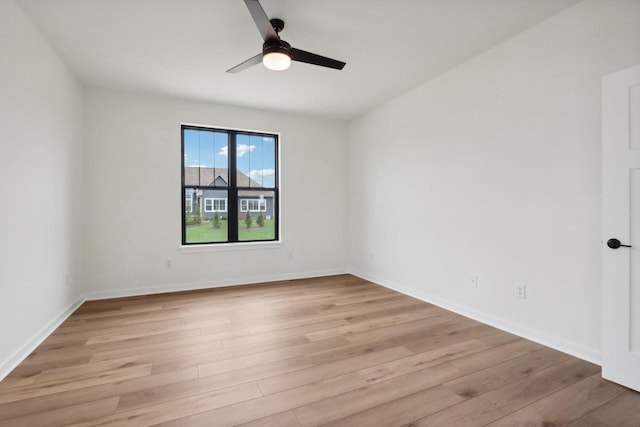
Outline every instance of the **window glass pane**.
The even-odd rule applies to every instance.
[[[213,158],[214,178],[214,186],[219,187],[228,187],[229,183],[228,168],[229,159],[228,158],[228,136],[226,133],[216,132],[214,134],[214,154]]]
[[[185,141],[184,148],[185,185],[190,186],[208,186],[227,187],[229,179],[228,176],[228,136],[226,133],[203,130],[197,130],[185,129],[184,134]]]
[[[185,181],[185,185],[199,185],[199,173],[197,166],[200,162],[199,131],[188,129],[184,129],[184,147],[183,149],[184,153]],[[196,164],[196,167],[191,166]]]
[[[241,190],[238,192],[239,202],[238,235],[239,241],[274,240],[276,235],[276,227],[275,192],[270,191],[250,190]]]
[[[214,136],[213,132],[205,131],[198,131],[199,147],[199,161],[197,164],[201,169],[201,174],[203,169],[209,169],[213,168],[214,164]],[[201,176],[201,185],[210,185],[210,183],[205,180],[203,180],[204,176]]]
[[[227,208],[228,194],[227,190],[217,189],[207,189],[185,188],[185,204],[184,223],[186,238],[186,243],[199,243],[222,242],[228,241],[228,213]]]
[[[205,186],[228,187],[228,139],[227,135],[223,133],[204,130],[200,130],[199,135],[200,158],[199,169],[200,185]]]
[[[275,187],[275,142],[273,137],[251,136],[251,144],[256,148],[251,152],[250,161],[250,168],[249,175],[251,179],[251,187],[255,187],[260,188],[264,187],[271,188]]]
[[[261,188],[275,188],[275,139],[272,137],[267,137],[256,135],[247,135],[239,134],[237,137],[237,152],[238,186],[242,187]]]
[[[250,172],[250,163],[251,151],[255,149],[255,145],[252,145],[250,136],[245,134],[238,134],[236,137],[236,156],[237,178],[237,185],[240,187],[250,187],[250,181],[249,176]]]

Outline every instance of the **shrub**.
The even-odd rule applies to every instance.
[[[265,219],[262,213],[263,212],[260,212],[256,219],[256,222],[259,227],[264,227],[265,221]]]
[[[249,212],[247,212],[244,219],[245,224],[247,228],[250,228],[253,222],[253,220]]]
[[[195,215],[189,212],[185,212],[185,224],[188,225],[195,225],[200,224],[201,220],[199,214],[195,214]]]
[[[215,212],[215,213],[211,221],[213,226],[213,227],[217,229],[221,227],[221,221],[218,212]]]

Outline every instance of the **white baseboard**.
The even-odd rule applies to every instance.
[[[331,269],[314,271],[260,276],[252,276],[236,279],[225,279],[208,281],[190,282],[166,285],[148,286],[142,286],[133,288],[104,291],[90,292],[84,295],[86,301],[137,296],[205,289],[232,286],[239,286],[267,282],[302,279],[343,274],[349,274],[348,269]]]
[[[68,307],[46,325],[24,344],[11,355],[0,363],[0,382],[12,371],[47,338],[85,301],[84,295],[81,295]]]
[[[434,296],[428,293],[356,270],[352,270],[351,274],[374,283],[437,306],[519,336],[595,364],[601,365],[602,356],[599,350],[581,345],[528,327],[524,325],[494,316],[451,301]]]

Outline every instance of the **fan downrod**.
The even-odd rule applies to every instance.
[[[269,19],[272,26],[276,32],[277,33],[281,32],[284,29],[285,25],[284,21],[280,19],[277,18]]]

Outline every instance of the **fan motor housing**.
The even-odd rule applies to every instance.
[[[263,56],[272,53],[282,53],[290,57],[291,57],[291,45],[283,40],[268,40],[263,45]]]

